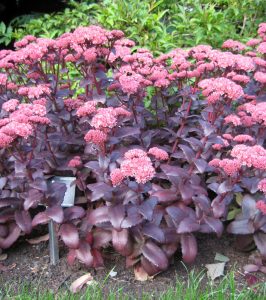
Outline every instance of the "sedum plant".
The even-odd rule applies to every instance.
[[[98,267],[104,265],[102,251],[109,245],[126,258],[126,267],[134,267],[136,272],[145,272],[151,276],[167,269],[176,251],[182,252],[184,262],[191,263],[195,260],[197,253],[196,233],[215,233],[218,237],[222,235],[230,206],[236,193],[243,192],[242,212],[228,227],[228,231],[239,235],[254,234],[254,240],[261,254],[261,261],[265,260],[266,234],[265,162],[266,154],[265,144],[266,24],[262,23],[258,30],[259,38],[250,40],[246,45],[234,40],[225,41],[221,50],[204,45],[195,46],[188,50],[176,49],[156,57],[148,50],[141,48],[134,51],[135,43],[125,38],[121,30],[108,31],[98,26],[80,27],[55,39],[39,38],[27,36],[15,44],[16,51],[4,50],[0,52],[0,113],[0,248],[5,249],[11,246],[21,235],[28,234],[36,227],[46,223],[51,219],[59,224],[58,234],[68,248],[68,261],[71,265],[76,259],[90,267]],[[55,175],[76,176],[77,196],[75,206],[62,210],[61,205],[66,189],[65,184],[49,180]],[[76,77],[68,75],[74,68]],[[144,105],[148,98],[150,106]],[[38,210],[40,204],[43,211]]]

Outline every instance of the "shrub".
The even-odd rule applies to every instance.
[[[165,0],[155,1],[147,0],[143,1],[129,0],[128,1],[120,0],[113,1],[105,0],[93,4],[89,1],[84,0],[77,2],[72,0],[67,2],[70,7],[61,12],[52,14],[25,16],[19,17],[14,20],[10,24],[13,28],[12,38],[19,39],[26,35],[31,34],[42,37],[53,38],[57,37],[65,32],[73,30],[78,26],[86,26],[97,23],[108,29],[116,28],[124,31],[128,37],[136,41],[137,46],[143,47],[147,47],[157,55],[162,52],[168,51],[176,47],[191,47],[201,43],[209,44],[215,47],[220,47],[223,41],[230,38],[237,39],[246,42],[250,37],[255,35],[258,24],[264,21],[264,17],[266,13],[266,4],[264,0],[256,0],[258,1],[246,0],[241,2],[241,8],[238,1],[233,0],[219,1],[208,1],[202,0],[190,1],[178,0],[180,1]],[[5,35],[2,36],[6,39]]]
[[[266,24],[262,23],[259,29],[259,39],[254,39],[245,44],[230,39],[223,44],[226,52],[204,45],[195,46],[189,50],[176,49],[155,59],[150,50],[140,49],[133,51],[135,43],[125,38],[123,32],[118,30],[108,31],[98,26],[80,27],[55,39],[36,38],[28,35],[15,44],[17,51],[0,51],[1,118],[0,123],[1,170],[0,215],[0,248],[9,248],[21,234],[29,234],[35,226],[46,223],[51,219],[60,224],[59,235],[69,249],[68,260],[70,264],[76,259],[91,267],[103,266],[102,249],[110,245],[119,253],[126,257],[126,265],[153,275],[167,268],[174,253],[181,248],[184,262],[192,263],[197,253],[196,232],[213,233],[221,236],[230,205],[239,191],[243,194],[242,213],[229,225],[228,230],[235,234],[254,234],[254,240],[264,259],[266,246],[265,183],[265,82]],[[76,205],[63,211],[60,205],[65,193],[65,185],[59,182],[51,183],[47,180],[56,174],[75,175],[79,196]],[[72,89],[72,79],[68,79],[68,71],[74,67],[79,75],[74,79],[81,88],[77,98],[72,96],[77,92]],[[39,204],[46,206],[43,211],[36,214],[34,208]],[[143,101],[150,100],[150,107],[146,108]]]

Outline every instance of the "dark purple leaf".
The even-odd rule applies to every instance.
[[[181,235],[181,243],[182,255],[184,262],[188,263],[192,263],[195,259],[197,254],[197,242],[194,236],[194,235],[187,233]]]
[[[124,256],[127,256],[131,254],[133,250],[133,245],[131,240],[130,237],[128,229],[123,229],[120,231],[113,229],[112,232],[112,243],[115,250]]]
[[[47,215],[46,212],[41,212],[36,215],[34,217],[32,221],[32,227],[34,227],[40,224],[47,224],[50,219]]]
[[[21,232],[21,229],[15,224],[13,223],[9,225],[9,232],[8,236],[4,238],[0,238],[0,248],[5,249],[9,248],[19,237]]]
[[[108,212],[111,224],[112,224],[114,228],[118,230],[121,229],[121,224],[125,217],[125,206],[121,205],[115,205],[117,206],[112,206],[108,207]]]
[[[227,230],[229,233],[238,234],[250,234],[254,233],[255,230],[253,224],[247,219],[239,219],[241,220],[236,220],[232,222],[228,225]]]
[[[200,227],[199,223],[196,222],[196,219],[193,219],[189,217],[184,219],[180,222],[180,223],[177,228],[177,233],[179,234],[188,233],[196,231],[198,231]]]
[[[0,208],[11,206],[15,206],[20,204],[21,202],[21,200],[17,198],[13,197],[7,197],[9,198],[0,199]]]
[[[161,270],[166,270],[169,264],[168,259],[166,255],[162,249],[154,243],[152,241],[148,241],[143,247],[142,249],[142,253],[146,259]]]
[[[207,213],[208,212],[209,212],[211,208],[211,204],[210,200],[207,196],[203,195],[192,196],[193,201],[195,204],[196,205],[203,211]]]
[[[146,219],[150,221],[152,220],[153,214],[154,209],[157,203],[158,202],[156,197],[150,197],[150,198],[144,201],[139,207],[139,211],[143,216]]]
[[[217,194],[222,194],[232,190],[233,187],[232,186],[228,180],[227,180],[223,182],[219,185],[219,186],[217,190]]]
[[[8,226],[6,225],[0,225],[0,238],[5,238],[8,234]]]
[[[1,191],[6,184],[7,182],[7,177],[0,177],[0,189]]]
[[[110,218],[108,214],[108,208],[107,206],[103,206],[92,210],[89,214],[88,218],[88,222],[93,225],[94,225],[110,221]]]
[[[177,244],[179,243],[174,242],[176,243],[171,243],[162,245],[162,249],[165,253],[168,258],[170,258],[174,255],[177,250],[179,245]]]
[[[127,214],[129,215],[123,220],[121,224],[121,228],[130,228],[136,225],[141,223],[143,220],[142,214],[141,216],[138,212],[136,212],[134,213]]]
[[[216,233],[218,237],[222,237],[221,236],[223,232],[223,226],[222,222],[218,219],[216,219],[212,217],[205,216],[204,219],[204,220],[209,227],[213,229],[212,230]]]
[[[80,261],[86,265],[86,266],[91,267],[93,263],[93,257],[91,253],[91,249],[90,245],[86,242],[85,241],[81,241],[78,249],[76,249],[76,256]]]
[[[148,223],[144,225],[142,230],[143,234],[152,238],[158,242],[160,243],[164,243],[165,241],[164,233],[162,229],[156,225],[151,223]]]
[[[185,211],[180,208],[179,208],[175,206],[170,206],[166,208],[166,211],[170,216],[172,220],[176,227],[178,227],[181,221],[187,217],[188,215]]]
[[[256,203],[255,199],[252,196],[248,195],[244,195],[241,205],[243,217],[245,218],[249,218],[253,216],[254,216],[257,211],[256,207]]]
[[[66,245],[68,247],[73,249],[77,249],[79,246],[79,235],[76,226],[70,223],[65,223],[67,224],[62,224],[60,228],[59,234]]]
[[[208,164],[205,160],[201,159],[197,159],[194,161],[194,165],[195,164],[197,168],[200,173],[204,173],[206,169],[208,166]]]
[[[117,128],[115,132],[115,137],[119,139],[126,137],[140,134],[140,128],[136,127],[120,127],[122,128]]]
[[[51,206],[53,207],[48,207],[46,210],[46,212],[47,216],[57,223],[62,223],[64,218],[64,215],[63,210],[61,206]]]
[[[166,203],[174,201],[178,200],[177,199],[177,193],[171,190],[169,190],[163,189],[165,190],[160,190],[153,193],[152,192],[152,196],[157,198],[158,199],[158,203]]]
[[[182,177],[187,176],[187,172],[182,168],[175,166],[171,166],[167,164],[165,164],[160,166],[163,172],[168,176],[180,177],[180,176]]]
[[[185,145],[180,144],[179,147],[183,152],[187,160],[187,161],[191,163],[193,160],[195,156],[195,154],[193,150],[189,147]]]
[[[32,220],[30,215],[28,211],[20,210],[22,211],[17,210],[15,213],[15,220],[17,224],[20,228],[23,231],[28,234],[31,232],[32,228]]]
[[[263,257],[266,258],[266,234],[262,232],[258,232],[254,234],[254,240],[257,247]]]
[[[141,265],[144,270],[149,276],[153,276],[161,272],[162,270],[157,266],[152,263],[147,259],[143,256],[141,258]],[[143,280],[145,281],[144,278],[145,280],[145,276],[144,274]],[[137,278],[139,278],[138,276]],[[135,274],[136,276],[136,273]]]
[[[109,243],[112,239],[112,235],[111,231],[104,230],[100,228],[97,228],[93,233],[93,248],[101,249],[99,248],[104,247],[109,244]]]
[[[25,210],[27,210],[32,207],[36,207],[41,201],[43,198],[43,193],[36,189],[30,189],[26,198],[23,205]]]
[[[78,206],[72,206],[74,207],[69,207],[65,209],[64,210],[64,218],[66,221],[70,221],[74,219],[79,219],[85,216],[85,211],[82,207]]]

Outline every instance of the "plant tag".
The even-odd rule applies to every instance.
[[[56,181],[65,184],[67,189],[65,194],[64,199],[61,205],[63,207],[70,207],[74,206],[75,199],[75,195],[76,183],[75,184],[76,177],[72,177],[54,176],[51,181],[52,183]]]

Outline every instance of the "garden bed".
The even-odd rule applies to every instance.
[[[133,269],[125,269],[125,259],[120,255],[108,249],[104,252],[105,260],[105,268],[101,268],[96,270],[88,269],[81,264],[77,263],[71,267],[67,264],[65,247],[60,243],[60,262],[55,266],[51,266],[49,262],[49,251],[48,242],[42,242],[36,245],[29,245],[25,240],[21,240],[11,249],[7,250],[8,258],[2,263],[6,266],[15,266],[11,269],[0,273],[0,289],[7,286],[7,281],[9,288],[16,290],[20,286],[30,284],[43,290],[49,289],[56,293],[61,289],[65,290],[69,288],[72,282],[89,271],[96,282],[100,283],[106,280],[104,287],[104,293],[122,288],[124,293],[137,296],[146,293],[152,294],[165,291],[169,288],[174,287],[177,279],[183,281],[185,285],[188,280],[188,275],[190,271],[205,272],[205,264],[215,263],[214,258],[216,253],[220,253],[226,256],[231,260],[226,264],[225,275],[234,270],[237,287],[239,290],[249,283],[244,274],[243,267],[247,262],[250,253],[239,252],[235,247],[235,237],[230,235],[224,235],[220,240],[215,236],[199,234],[197,237],[198,241],[199,253],[194,264],[190,266],[184,265],[181,261],[181,253],[177,253],[173,259],[170,268],[166,271],[159,274],[154,279],[143,282],[135,280]],[[258,282],[264,282],[266,278],[262,273],[257,273]],[[113,269],[117,274],[113,277],[107,274]],[[207,283],[207,275],[202,282],[203,288]],[[223,278],[221,277],[215,282],[218,282]]]

